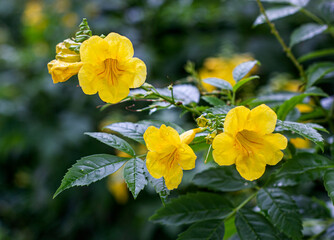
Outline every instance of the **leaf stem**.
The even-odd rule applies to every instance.
[[[257,188],[257,191],[255,192],[246,199],[235,208],[232,211],[225,219],[225,221],[229,219],[234,216],[237,212],[238,211],[243,207],[255,197],[256,197],[257,194],[260,189],[261,188]]]
[[[307,78],[304,70],[302,65],[298,62],[296,58],[293,54],[291,50],[286,44],[280,35],[275,26],[269,19],[262,4],[260,0],[256,0],[260,10],[261,14],[264,16],[265,20],[270,28],[271,30],[271,32],[276,38],[282,47],[287,56],[293,63],[298,70],[301,77],[304,81],[306,85],[307,83]]]

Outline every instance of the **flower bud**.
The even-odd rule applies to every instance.
[[[206,127],[208,123],[209,120],[204,117],[202,114],[201,116],[196,119],[197,125],[200,127]]]

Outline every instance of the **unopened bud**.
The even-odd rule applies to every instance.
[[[211,145],[213,141],[217,134],[217,131],[216,130],[214,131],[210,134],[209,134],[205,137],[206,141],[206,143]]]
[[[200,127],[206,127],[208,123],[208,119],[207,119],[202,115],[196,119],[197,125]]]

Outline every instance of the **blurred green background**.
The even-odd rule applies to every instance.
[[[252,29],[252,24],[258,14],[256,2],[247,0],[212,0],[208,1],[194,0],[171,1],[165,0],[89,0],[49,0],[41,1],[1,0],[0,5],[0,239],[30,240],[37,239],[174,239],[182,229],[178,227],[166,227],[150,223],[147,219],[161,204],[158,196],[150,191],[143,191],[135,202],[130,194],[126,204],[121,204],[108,190],[107,180],[103,180],[88,187],[74,188],[63,193],[54,200],[52,197],[68,168],[83,156],[99,153],[107,153],[114,154],[113,150],[82,134],[89,131],[98,131],[104,124],[119,121],[137,121],[147,117],[146,113],[137,114],[123,109],[130,103],[120,104],[101,112],[99,106],[103,104],[97,95],[89,96],[83,94],[75,76],[67,82],[54,85],[47,71],[47,63],[54,58],[56,44],[74,35],[82,18],[86,17],[95,35],[117,32],[130,38],[134,45],[136,56],[144,60],[148,69],[147,81],[160,88],[187,76],[184,67],[188,59],[194,62],[199,69],[205,58],[226,53],[249,53],[263,64],[260,69],[261,80],[248,85],[251,91],[271,78],[277,72],[289,72],[293,77],[298,76],[294,66],[289,62],[278,44],[265,25]],[[296,26],[309,21],[305,16],[299,14],[277,22],[277,26],[286,40]],[[303,53],[330,45],[331,39],[324,35],[294,47],[294,51],[298,57]],[[177,110],[171,114],[164,111],[152,115],[153,118],[161,118],[180,123],[189,121],[192,116],[184,116],[180,121]],[[309,7],[316,13],[321,11],[321,1],[311,1]]]

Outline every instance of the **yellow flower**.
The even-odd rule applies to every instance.
[[[306,149],[311,147],[311,142],[307,139],[305,139],[297,137],[298,138],[294,138],[290,139],[290,141],[294,146],[296,148],[302,149]]]
[[[70,44],[74,41],[68,40],[64,40],[68,42],[63,42],[59,43],[56,47],[56,59],[48,63],[48,70],[52,77],[54,83],[63,82],[67,81],[69,78],[77,74],[79,71],[82,65],[79,54],[78,54],[71,50],[65,45]]]
[[[116,33],[110,33],[107,37],[103,38],[97,36],[93,36],[83,42],[80,48],[80,54],[83,65],[78,74],[79,83],[84,93],[90,95],[98,92],[101,99],[106,102],[111,103],[117,103],[126,97],[129,93],[129,88],[136,88],[140,86],[145,82],[146,76],[146,66],[143,61],[137,58],[133,58],[134,51],[131,41],[127,38]]]
[[[226,80],[228,82],[233,86],[234,86],[236,82],[233,78],[233,70],[235,67],[243,62],[253,60],[253,58],[247,55],[243,55],[239,54],[240,55],[234,55],[233,57],[229,58],[209,58],[205,59],[203,66],[204,67],[199,70],[199,76],[201,80],[206,79],[204,78],[214,77]],[[211,92],[216,89],[215,88],[215,87],[209,84],[202,82],[203,86],[204,87],[206,91]],[[252,71],[254,72],[256,68],[255,66]]]
[[[242,177],[248,180],[254,180],[260,178],[263,174],[265,170],[266,164],[275,165],[282,159],[283,155],[281,151],[287,147],[287,140],[283,135],[276,133],[271,133],[274,131],[277,119],[276,113],[267,106],[263,104],[251,110],[243,106],[237,107],[229,111],[226,117],[224,125],[224,132],[218,135],[213,142],[213,159],[220,165],[230,165],[235,164],[238,171]]]
[[[144,132],[144,140],[149,151],[147,155],[146,164],[149,173],[155,178],[159,178],[164,177],[167,188],[171,190],[177,188],[181,182],[183,174],[183,170],[189,170],[195,168],[195,161],[197,157],[193,151],[188,145],[194,139],[196,132],[201,131],[197,129],[190,130],[180,135],[179,135],[175,129],[161,125],[160,129],[153,126],[151,126]]]

